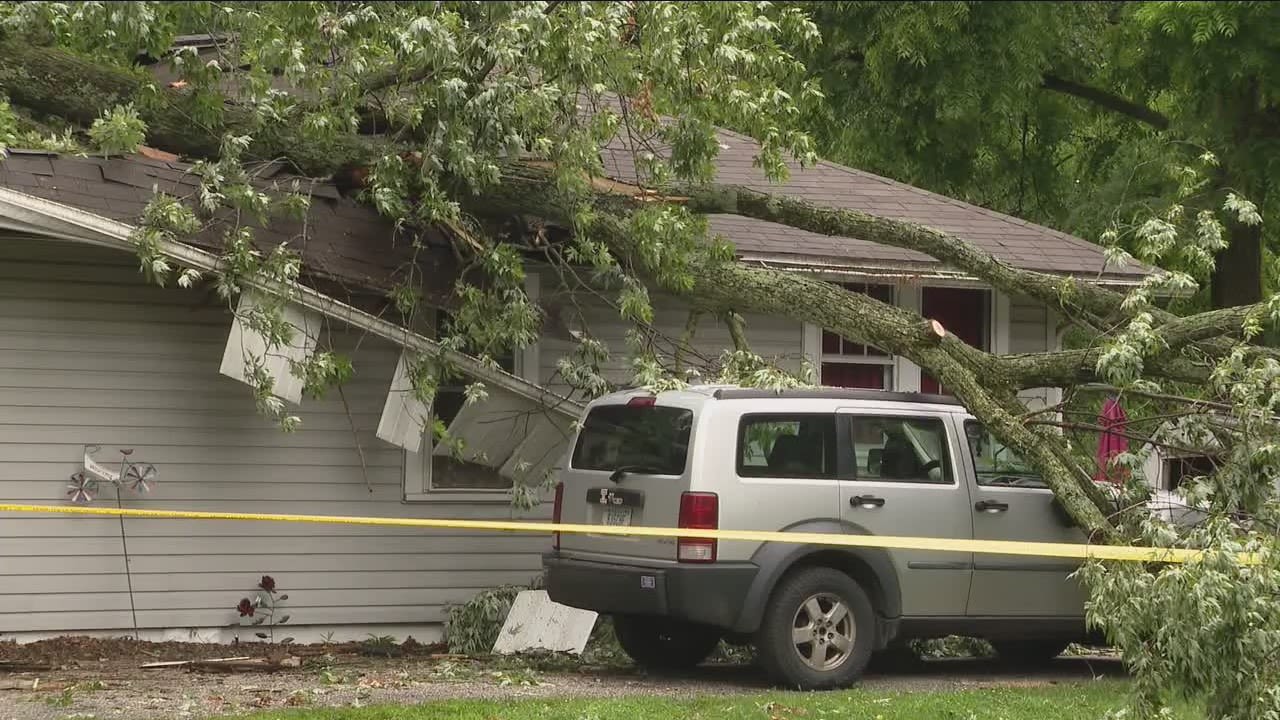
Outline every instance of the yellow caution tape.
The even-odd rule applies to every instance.
[[[1167,563],[1182,563],[1198,560],[1204,553],[1198,550],[1144,547],[965,539],[792,532],[728,530],[705,530],[628,526],[611,526],[519,521],[426,519],[156,510],[10,504],[0,504],[0,512],[167,519],[257,521],[428,528],[487,531],[549,533],[673,538],[678,537],[736,541],[771,542],[1009,555]],[[1254,553],[1241,553],[1237,559],[1243,564],[1258,564],[1260,559]]]

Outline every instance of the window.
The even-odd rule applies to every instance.
[[[686,464],[693,416],[691,411],[683,408],[653,406],[607,405],[594,408],[585,420],[572,455],[572,467],[576,469],[606,471],[625,469],[639,473],[661,475],[683,475]]]
[[[982,289],[935,287],[924,287],[921,296],[921,313],[924,317],[939,321],[947,331],[973,347],[984,350],[989,349],[990,321],[990,292]],[[937,379],[922,371],[921,376],[921,392],[941,394],[946,392]]]
[[[851,432],[858,479],[916,483],[953,484],[953,479],[944,426],[941,420],[936,418],[912,418],[873,416],[856,416],[851,418]]]
[[[434,441],[432,426],[437,419],[443,421],[447,427],[457,416],[465,404],[465,389],[467,382],[463,377],[442,379],[431,407],[432,417],[426,428],[427,437],[419,453],[408,453],[406,457],[406,495],[411,498],[430,491],[456,492],[461,491],[506,491],[511,489],[513,482],[496,469],[480,463],[463,460],[447,455],[433,455]],[[516,370],[516,354],[512,350],[494,358],[502,369],[514,374]],[[435,316],[435,337],[446,335],[449,319],[448,312],[437,310]]]
[[[748,415],[741,420],[738,433],[737,470],[740,477],[797,478],[835,478],[837,464],[835,418],[830,414],[791,415]]]
[[[979,422],[970,420],[965,422],[965,432],[974,465],[974,470],[978,485],[992,487],[1047,488],[1040,475],[1012,449],[1005,446],[996,439]]]
[[[893,357],[880,349],[853,342],[835,333],[823,330],[822,337],[821,382],[825,386],[879,389],[891,389],[893,385]],[[853,292],[859,292],[886,303],[894,304],[894,286],[859,283],[842,283],[842,287]]]
[[[1165,460],[1165,466],[1166,490],[1173,491],[1181,489],[1192,478],[1208,476],[1213,474],[1218,468],[1218,457],[1203,455],[1186,455],[1172,458]]]

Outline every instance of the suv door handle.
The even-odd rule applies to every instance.
[[[886,501],[883,498],[869,495],[860,495],[850,498],[850,505],[856,508],[859,507],[866,509],[878,508],[884,506]]]
[[[991,513],[1008,511],[1009,507],[1008,503],[990,500],[980,500],[975,505],[975,510],[982,512],[987,512]]]

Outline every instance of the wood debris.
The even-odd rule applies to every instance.
[[[188,666],[194,662],[225,663],[251,660],[251,656],[236,656],[238,657],[219,658],[200,661],[190,660],[168,661],[163,661],[144,664],[139,667],[142,669],[151,669],[176,668]]]
[[[26,691],[35,691],[39,690],[54,691],[60,691],[72,686],[73,683],[61,681],[53,682],[46,682],[38,678],[15,680],[6,680],[0,681],[0,691],[9,691],[13,690]]]
[[[245,672],[270,672],[301,667],[301,658],[293,655],[270,657],[257,657],[243,656],[197,660],[168,661],[149,663],[140,666],[141,669],[169,669],[182,668],[193,671],[232,673]]]
[[[50,671],[55,669],[54,665],[50,663],[46,663],[23,661],[10,661],[0,660],[0,672],[11,672],[15,673],[28,672],[37,672]]]
[[[288,656],[279,658],[251,658],[193,661],[186,665],[187,669],[193,671],[228,673],[251,672],[275,672],[280,670],[297,668],[301,667],[301,658],[294,656]]]

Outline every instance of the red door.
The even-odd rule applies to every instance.
[[[988,346],[989,304],[989,291],[980,289],[931,287],[924,287],[922,295],[922,316],[940,322],[946,330],[976,348],[986,350]],[[921,391],[925,393],[941,393],[945,392],[936,378],[922,372],[921,381]]]

